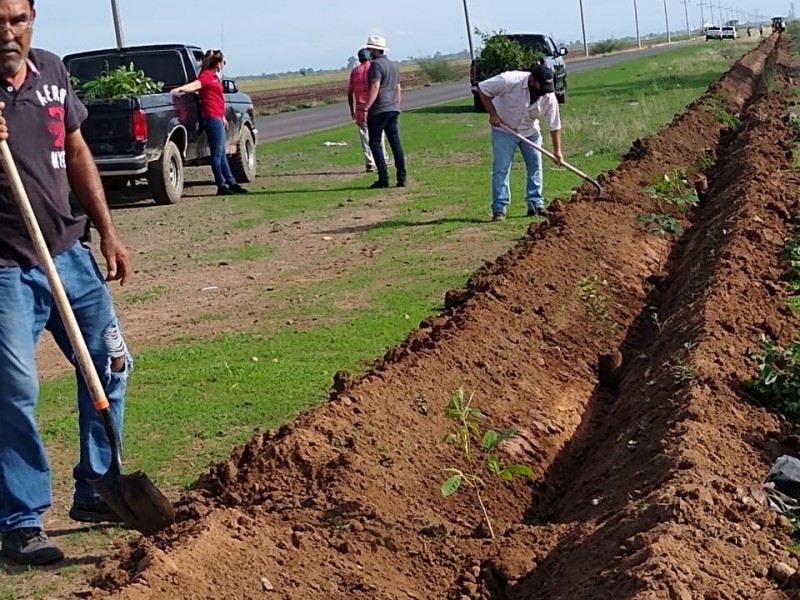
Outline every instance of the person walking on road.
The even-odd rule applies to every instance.
[[[211,166],[217,190],[217,195],[227,195],[248,193],[246,189],[239,184],[232,173],[226,156],[226,132],[228,124],[225,114],[225,99],[220,74],[225,63],[224,56],[220,50],[207,50],[202,62],[200,72],[195,80],[173,89],[171,93],[175,95],[192,92],[199,92],[202,116],[211,155]]]
[[[499,221],[506,218],[506,212],[511,200],[510,173],[516,149],[520,148],[527,170],[526,199],[528,216],[546,215],[545,202],[542,193],[543,177],[541,153],[515,136],[501,129],[501,124],[511,128],[539,146],[542,140],[539,122],[542,117],[547,119],[553,147],[552,152],[560,163],[563,159],[561,148],[561,123],[559,106],[554,91],[554,72],[546,66],[538,64],[527,71],[508,71],[483,81],[478,85],[479,95],[489,115],[493,159],[491,187],[492,197],[492,221]]]
[[[122,431],[126,384],[133,365],[109,291],[109,280],[124,282],[132,270],[129,254],[111,218],[95,162],[80,129],[88,113],[71,86],[68,72],[58,55],[31,46],[35,15],[34,0],[0,0],[0,20],[3,51],[0,56],[0,139],[7,140],[35,214],[108,399],[117,430]],[[0,169],[0,423],[0,551],[5,559],[25,565],[41,565],[60,561],[65,555],[44,532],[42,516],[52,505],[50,466],[35,418],[39,384],[36,361],[36,343],[44,329],[49,330],[65,356],[75,365],[75,356],[44,271],[15,200],[7,174]],[[79,460],[72,473],[75,480],[71,519],[92,523],[120,521],[102,500],[90,482],[103,476],[111,466],[112,452],[103,423],[80,371],[76,367],[79,446]],[[86,217],[74,215],[70,207],[70,189],[100,235],[100,250],[108,267],[104,277],[88,247],[80,239],[85,235]]]
[[[388,164],[381,150],[382,136],[385,135],[391,149],[395,164],[397,177],[396,187],[406,187],[407,179],[405,157],[399,134],[399,120],[401,96],[401,89],[399,68],[386,55],[386,41],[382,36],[373,35],[368,38],[365,48],[370,51],[373,60],[368,73],[369,93],[363,112],[367,118],[367,122],[370,147],[378,170],[378,180],[372,184],[371,188],[389,188]]]
[[[364,110],[369,93],[368,73],[371,66],[369,49],[361,48],[357,54],[359,64],[351,70],[348,86],[348,101],[351,117],[355,122],[359,131],[360,140],[365,160],[365,172],[373,172],[377,169],[370,146],[366,114]],[[385,136],[382,136],[381,149],[385,161],[388,165],[388,157],[385,146]]]

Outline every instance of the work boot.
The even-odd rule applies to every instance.
[[[248,190],[241,186],[241,185],[237,183],[229,186],[231,190],[234,194],[244,194],[248,193]]]
[[[381,189],[390,187],[388,182],[378,180],[378,181],[374,182],[370,187],[370,189]]]
[[[501,212],[495,212],[492,217],[492,221],[495,222],[501,221],[505,220],[506,216],[505,213]]]
[[[219,196],[233,195],[234,193],[232,189],[227,185],[223,185],[218,187],[217,194]]]
[[[69,517],[74,521],[90,523],[118,523],[123,520],[102,500],[97,500],[96,502],[88,503],[82,503],[74,502],[69,512]]]
[[[2,534],[2,555],[9,560],[22,565],[44,565],[60,561],[64,558],[64,554],[48,537],[41,528],[30,527],[13,530]]]

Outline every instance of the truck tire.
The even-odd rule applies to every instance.
[[[184,172],[182,156],[178,148],[174,142],[168,141],[159,159],[149,163],[147,179],[155,202],[160,205],[173,204],[180,200],[184,186]]]
[[[486,112],[486,110],[481,99],[479,95],[473,92],[473,100],[474,108],[475,112],[484,113]]]
[[[235,153],[229,157],[229,162],[232,172],[238,183],[250,183],[254,181],[256,177],[256,148],[254,138],[252,132],[249,127],[243,126],[241,130]]]
[[[567,100],[567,84],[565,80],[563,89],[561,94],[556,93],[556,97],[559,104],[565,104]]]

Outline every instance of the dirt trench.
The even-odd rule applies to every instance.
[[[793,136],[786,119],[788,97],[761,84],[765,68],[776,82],[787,82],[788,43],[774,35],[738,63],[656,137],[635,142],[621,167],[603,177],[603,197],[581,187],[574,202],[555,205],[549,225],[533,225],[526,240],[472,276],[467,288],[448,293],[445,313],[429,319],[356,382],[339,373],[329,402],[276,431],[261,434],[210,471],[179,503],[179,524],[154,538],[136,540],[103,564],[90,596],[153,600],[206,599],[515,599],[786,598],[767,573],[778,559],[799,566],[785,551],[788,541],[778,518],[753,500],[753,491],[780,452],[780,420],[744,398],[741,382],[753,373],[747,355],[763,332],[786,342],[793,335],[795,320],[782,301],[778,254],[798,212],[797,177],[792,167]],[[440,493],[444,468],[458,464],[458,451],[441,441],[452,426],[444,415],[447,403],[462,384],[495,428],[518,427],[521,433],[504,446],[503,457],[533,466],[534,478],[487,488],[485,497],[498,539],[487,538],[477,501],[465,491],[443,500]],[[655,210],[642,188],[671,169],[696,165],[704,148],[716,157],[700,206],[686,219],[687,232],[675,241],[646,233],[635,217]],[[604,349],[579,299],[578,282],[592,274],[607,280],[623,367],[617,390],[598,386],[597,356]],[[740,115],[741,125],[731,132],[718,122],[720,111]]]

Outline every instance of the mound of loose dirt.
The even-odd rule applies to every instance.
[[[788,555],[780,520],[756,502],[753,491],[778,453],[779,420],[743,398],[741,382],[753,371],[745,355],[763,331],[786,341],[793,333],[793,317],[781,307],[779,251],[798,211],[797,180],[791,165],[792,134],[783,119],[788,101],[780,92],[763,90],[759,80],[767,63],[782,77],[787,51],[774,35],[741,61],[656,137],[635,142],[623,165],[603,178],[604,192],[600,199],[583,187],[573,203],[556,206],[548,226],[532,226],[526,240],[472,277],[467,289],[448,293],[446,312],[420,324],[419,329],[356,382],[340,372],[330,402],[278,430],[260,435],[201,478],[198,489],[185,495],[179,506],[180,522],[154,539],[140,539],[104,565],[92,595],[131,599],[436,599],[782,598],[768,572],[777,560],[798,566]],[[446,403],[462,384],[497,429],[517,425],[521,434],[503,446],[504,458],[533,466],[535,478],[491,487],[485,495],[498,539],[488,540],[477,502],[466,491],[444,500],[439,492],[444,468],[458,463],[458,451],[441,441],[452,425],[444,416]],[[669,170],[695,164],[704,148],[716,155],[702,203],[686,221],[687,233],[675,242],[645,233],[635,217],[656,210],[641,188]],[[616,390],[598,386],[597,357],[602,348],[578,296],[578,281],[593,274],[607,280],[624,365]],[[738,131],[723,130],[717,119],[720,109],[742,116]]]

